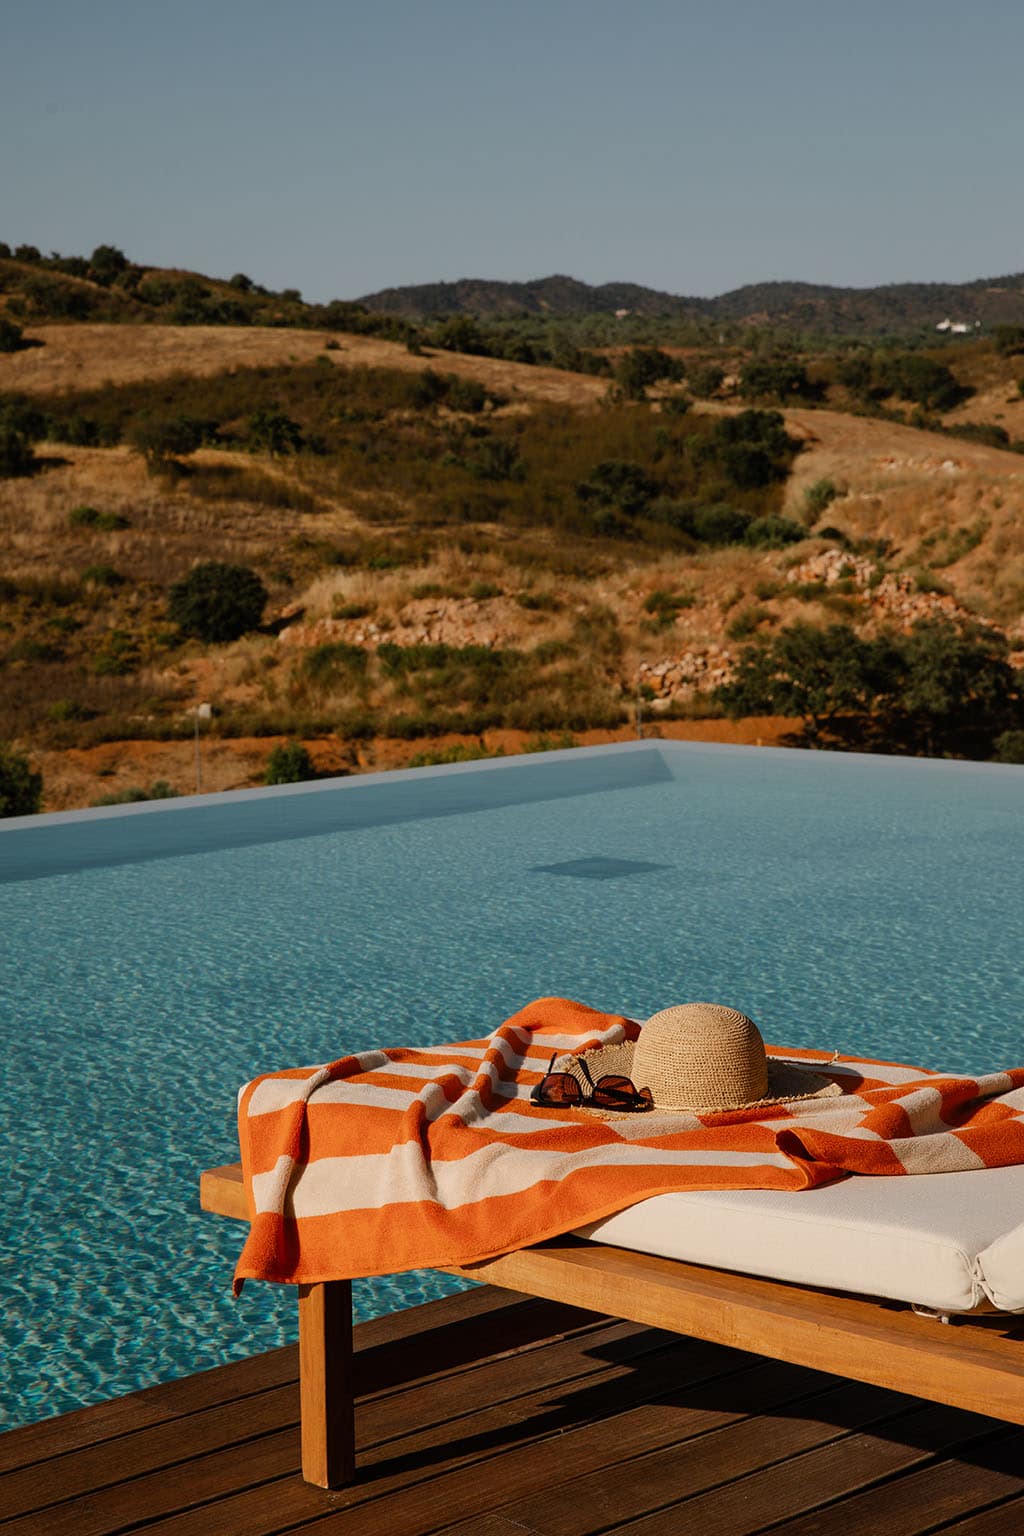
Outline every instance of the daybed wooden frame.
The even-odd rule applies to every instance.
[[[1024,1348],[1019,1319],[1003,1313],[949,1327],[936,1318],[920,1316],[902,1304],[813,1289],[651,1256],[566,1236],[467,1267],[449,1267],[453,1274],[858,1380],[1024,1425]],[[302,1468],[305,1480],[325,1488],[343,1487],[356,1475],[352,1379],[352,1318],[350,1281],[298,1285]],[[204,1211],[248,1220],[240,1163],[207,1170],[201,1174],[200,1199]]]

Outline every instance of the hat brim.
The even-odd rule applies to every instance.
[[[669,1104],[659,1101],[654,1104],[654,1112],[684,1113],[702,1116],[765,1108],[808,1100],[835,1097],[842,1093],[841,1085],[799,1062],[769,1056],[767,1060],[769,1094],[762,1099],[715,1105]],[[636,1041],[628,1041],[561,1057],[554,1064],[553,1070],[569,1073],[577,1079],[586,1093],[591,1088],[580,1062],[584,1059],[593,1081],[604,1075],[622,1075],[630,1078],[638,1090],[646,1086],[633,1078],[632,1068]],[[620,1112],[583,1107],[584,1112],[606,1118],[637,1118],[636,1112]]]

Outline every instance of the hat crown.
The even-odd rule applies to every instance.
[[[763,1039],[755,1023],[737,1010],[716,1004],[694,1003],[665,1008],[652,1016],[642,1027],[634,1049],[632,1079],[638,1087],[650,1087],[655,1104],[667,1107],[719,1106],[723,1109],[757,1102],[768,1096],[768,1064]]]

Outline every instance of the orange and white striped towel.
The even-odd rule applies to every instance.
[[[1024,1068],[974,1079],[946,1076],[916,1067],[840,1057],[823,1065],[819,1052],[768,1050],[836,1078],[844,1093],[777,1108],[704,1116],[655,1112],[605,1120],[580,1111],[531,1107],[529,1093],[547,1069],[551,1055],[637,1038],[638,1024],[564,999],[544,998],[533,1002],[484,1038],[445,1046],[365,1052],[324,1066],[269,1074],[249,1083],[240,1097],[238,1124],[252,1228],[235,1272],[236,1292],[247,1277],[295,1283],[386,1274],[414,1268],[472,1263],[568,1231],[661,1192],[710,1188],[802,1189],[850,1174],[891,1175],[956,1171],[1024,1162]]]

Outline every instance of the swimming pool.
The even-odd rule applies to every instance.
[[[480,1034],[536,995],[556,992],[643,1018],[665,1003],[706,998],[750,1012],[772,1043],[833,1048],[973,1072],[1023,1063],[1024,768],[647,742],[281,789],[0,823],[0,999],[5,1058],[3,1304],[10,1373],[7,1427],[267,1348],[295,1336],[292,1292],[250,1284],[237,1303],[228,1294],[241,1228],[198,1213],[197,1170],[236,1157],[234,1091],[256,1072],[315,1062],[375,1045],[428,1044]],[[459,1282],[428,1274],[356,1283],[358,1315],[367,1316],[456,1288]]]

